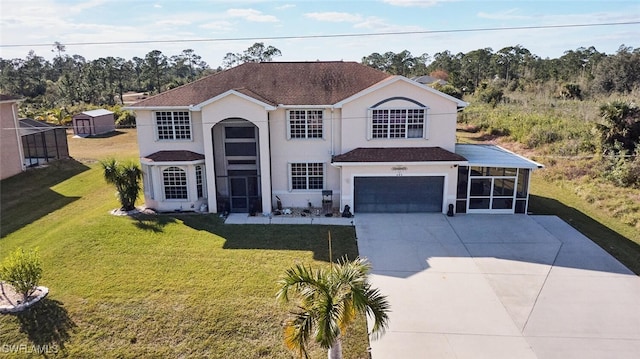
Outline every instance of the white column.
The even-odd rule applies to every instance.
[[[267,120],[256,124],[258,128],[259,153],[261,185],[262,205],[262,213],[265,214],[271,213],[272,209],[271,177],[270,153],[269,124]],[[265,111],[265,118],[268,119],[268,115]]]
[[[207,191],[208,209],[208,213],[217,213],[216,176],[214,158],[214,154],[212,134],[212,129],[214,124],[209,123],[205,120],[204,111],[202,114],[202,129],[204,145],[206,186]]]

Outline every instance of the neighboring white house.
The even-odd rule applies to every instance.
[[[23,162],[24,157],[19,129],[18,114],[18,103],[22,100],[17,97],[1,94],[0,95],[0,180],[17,174],[25,170],[25,166]]]
[[[74,115],[72,119],[73,123],[74,134],[82,137],[99,135],[109,133],[115,131],[115,121],[113,112],[105,109],[99,109],[95,110],[87,111]]]
[[[401,76],[393,76],[354,62],[319,62],[282,62],[248,63],[214,74],[131,105],[128,109],[135,111],[144,182],[145,206],[161,211],[190,210],[216,212],[246,212],[271,213],[279,198],[285,207],[320,206],[326,191],[332,191],[335,207],[348,205],[354,213],[375,212],[447,212],[451,204],[456,212],[526,213],[530,172],[541,165],[496,146],[456,145],[456,115],[467,103]]]

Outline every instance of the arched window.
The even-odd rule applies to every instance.
[[[186,172],[182,169],[177,167],[170,167],[163,170],[163,184],[165,196],[165,199],[188,199],[188,195],[187,182]]]

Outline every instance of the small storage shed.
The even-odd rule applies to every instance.
[[[115,122],[114,113],[105,109],[99,109],[97,110],[86,111],[73,116],[73,126],[75,135],[83,137],[92,136],[109,133],[110,132],[115,131]]]
[[[20,127],[20,132],[24,156],[24,164],[28,167],[40,165],[58,159],[69,158],[69,152],[66,131],[64,127],[55,126],[44,122],[31,119],[19,119]]]

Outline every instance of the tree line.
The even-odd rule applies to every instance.
[[[456,94],[473,93],[488,82],[499,80],[511,90],[526,90],[528,86],[548,82],[557,82],[560,86],[560,95],[579,99],[586,94],[606,94],[615,92],[628,93],[635,88],[640,88],[640,48],[634,48],[621,45],[616,53],[610,55],[597,51],[594,46],[565,51],[561,57],[552,59],[539,57],[520,45],[503,48],[495,52],[490,47],[467,52],[454,54],[448,51],[439,52],[431,56],[424,54],[414,56],[406,50],[399,53],[387,52],[383,54],[373,53],[362,58],[362,63],[374,68],[390,73],[410,77],[430,74],[434,77],[447,81],[449,86],[443,90]]]
[[[151,51],[142,57],[127,59],[111,56],[88,60],[78,54],[68,55],[63,44],[56,42],[53,46],[54,58],[50,61],[32,51],[24,58],[0,59],[0,89],[2,93],[16,95],[26,98],[21,107],[23,115],[30,116],[46,110],[55,112],[52,116],[62,120],[66,109],[81,106],[111,106],[122,104],[124,94],[131,91],[155,94],[176,87],[217,71],[246,62],[269,61],[282,54],[278,48],[257,42],[242,53],[227,53],[219,67],[212,69],[192,48],[175,55],[167,55],[158,50]],[[565,51],[561,57],[553,59],[539,57],[520,45],[503,48],[495,52],[490,47],[456,54],[447,51],[439,52],[431,56],[425,53],[414,57],[408,50],[400,52],[373,53],[362,58],[361,63],[385,72],[409,77],[427,75],[447,81],[446,85],[436,85],[441,90],[458,97],[481,90],[487,102],[500,100],[502,94],[486,84],[498,83],[510,90],[525,90],[535,84],[553,82],[558,83],[560,96],[580,99],[584,96],[616,92],[627,93],[640,86],[640,50],[622,45],[615,54],[609,55],[598,51],[593,47]]]

